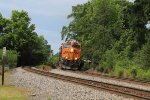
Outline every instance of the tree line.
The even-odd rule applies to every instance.
[[[4,18],[2,14],[0,12],[0,48],[5,47],[8,49],[6,50],[12,50],[17,52],[17,66],[32,65],[36,65],[42,63],[48,59],[50,53],[50,49],[48,45],[48,43],[44,38],[43,36],[38,36],[36,32],[35,31],[35,25],[31,23],[31,19],[26,11],[21,11],[13,10],[12,13],[11,18]]]
[[[90,68],[96,69],[102,72],[109,73],[113,71],[118,68],[122,68],[126,69],[130,68],[134,66],[133,74],[135,69],[139,67],[140,67],[144,69],[150,69],[150,29],[146,27],[147,24],[150,19],[150,0],[135,0],[134,2],[130,2],[126,0],[91,0],[83,4],[79,4],[75,6],[72,7],[72,12],[67,17],[72,19],[69,24],[68,26],[63,26],[61,33],[62,40],[63,39],[75,39],[79,41],[82,45],[82,58],[84,59],[88,59],[92,61]]]

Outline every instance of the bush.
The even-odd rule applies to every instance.
[[[90,65],[90,63],[88,62],[84,62],[84,64],[82,68],[82,70],[87,70],[91,68]]]
[[[124,77],[125,77],[129,78],[130,76],[130,71],[127,69],[125,69],[124,72]]]
[[[15,51],[14,51],[10,50],[12,51],[7,51],[7,62],[9,67],[12,68],[17,66],[17,61],[18,53]]]
[[[138,66],[142,66],[148,68],[150,68],[150,40],[149,42],[145,44],[141,50],[136,53],[135,62],[136,65]]]
[[[115,67],[114,72],[115,76],[123,77],[124,75],[124,68],[120,67]]]
[[[6,61],[8,66],[11,68],[13,68],[17,66],[17,61],[18,53],[15,51],[11,50],[7,50],[7,56],[6,57],[7,61]],[[2,49],[0,49],[0,62],[2,65]]]
[[[136,78],[137,74],[137,70],[134,68],[131,70],[131,74],[133,78]]]
[[[55,63],[54,65],[53,58],[51,56],[45,64],[48,65],[49,65],[53,68],[56,68]]]
[[[116,61],[116,66],[119,66],[125,68],[131,68],[129,67],[133,66],[132,61],[130,60],[126,57],[124,58],[118,58]]]
[[[150,69],[144,69],[139,67],[137,70],[137,76],[136,77],[140,79],[142,79],[149,80],[150,82]]]
[[[99,50],[95,50],[93,53],[92,58],[92,63],[96,65],[98,65],[99,60],[100,60],[102,55],[100,51]],[[94,65],[94,67],[95,67],[95,66]]]
[[[113,50],[109,50],[103,55],[103,59],[100,61],[99,66],[101,66],[99,69],[101,72],[103,69],[104,73],[108,73],[114,70],[115,63],[116,57],[116,55],[114,51]]]
[[[118,75],[119,77],[123,77],[124,71],[123,70],[119,70]]]
[[[59,62],[59,54],[55,54],[54,56],[50,57],[49,57],[48,61],[44,64],[50,65],[52,68],[56,68],[58,66]]]
[[[99,66],[95,69],[98,71],[103,72],[104,71],[104,67],[100,66]]]

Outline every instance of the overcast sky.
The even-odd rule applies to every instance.
[[[52,48],[54,51],[54,53],[57,53],[61,43],[61,35],[60,37],[61,28],[69,23],[69,20],[67,19],[67,15],[71,13],[72,6],[83,3],[87,2],[89,0],[0,0],[0,14],[1,12],[3,16],[7,18],[10,18],[12,9],[13,10],[24,10],[28,12],[31,19],[31,23],[36,25],[36,31],[39,35],[43,35],[48,42],[48,44],[51,44]]]

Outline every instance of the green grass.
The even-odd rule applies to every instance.
[[[132,63],[130,66],[130,64],[127,66],[122,66],[118,65],[113,67],[114,68],[109,71],[108,72],[107,74],[105,71],[105,69],[109,68],[107,67],[100,66],[96,68],[98,69],[96,69],[98,72],[106,74],[110,76],[115,76],[127,78],[138,79],[150,81],[150,68],[141,67],[132,65]]]
[[[27,100],[26,90],[21,88],[18,88],[14,86],[4,85],[3,87],[1,84],[1,74],[0,77],[0,100]],[[6,85],[7,81],[6,79],[8,78],[5,78],[5,83]],[[5,77],[7,77],[7,74],[5,74]]]
[[[15,86],[0,86],[0,100],[27,100],[26,93],[24,89],[13,87]]]
[[[142,67],[138,67],[132,66],[128,68],[119,67],[115,67],[114,71],[111,73],[113,75],[122,77],[135,78],[139,79],[150,80],[150,69],[143,69]]]

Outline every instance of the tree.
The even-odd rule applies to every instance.
[[[88,2],[84,4],[78,5],[72,8],[72,13],[68,16],[72,18],[74,18],[73,19],[68,26],[64,26],[62,29],[62,38],[66,37],[65,36],[70,39],[72,38],[82,43],[82,56],[91,60],[94,64],[98,64],[99,62],[102,58],[106,51],[112,49],[115,43],[115,42],[119,40],[121,36],[124,31],[123,27],[124,29],[123,22],[124,24],[123,15],[123,11],[125,7],[126,7],[128,3],[124,0],[123,2],[116,0],[91,0],[93,1],[88,1]]]
[[[8,19],[5,20],[5,25],[3,27],[3,34],[0,38],[0,42],[1,46],[5,46],[8,48],[6,49],[15,50],[19,53],[20,56],[18,56],[18,66],[23,65],[31,65],[41,63],[45,61],[48,57],[49,48],[48,48],[46,40],[41,36],[38,36],[36,32],[35,31],[35,25],[30,23],[31,19],[30,17],[29,19],[28,13],[25,11],[18,11],[14,10],[13,12],[12,10],[12,15],[10,20]]]
[[[129,27],[133,29],[134,32],[132,33],[134,36],[134,40],[137,44],[137,50],[140,49],[141,49],[141,48],[147,41],[147,39],[146,39],[150,31],[150,30],[147,29],[146,26],[147,23],[150,19],[149,15],[150,11],[149,5],[150,7],[150,1],[148,0],[136,0],[133,2],[135,3],[131,5],[127,8],[125,14],[126,12],[127,21],[126,25],[129,26],[125,28],[129,28]]]
[[[0,15],[0,37],[2,35],[3,27],[3,18],[1,13]]]

